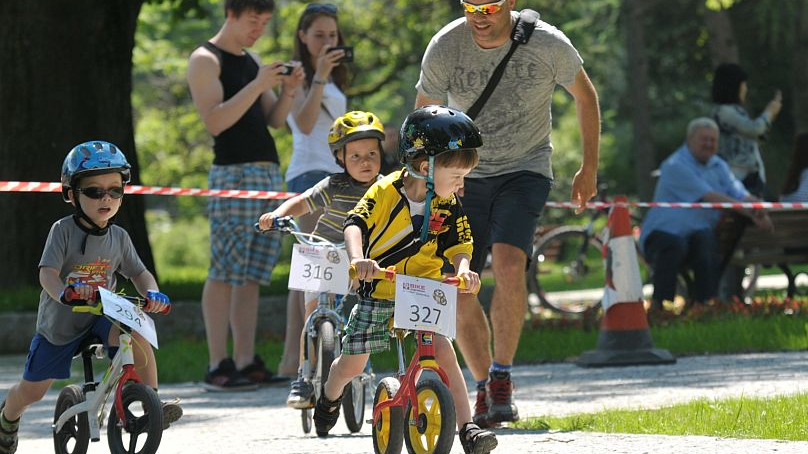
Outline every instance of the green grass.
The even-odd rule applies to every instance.
[[[594,414],[582,414],[565,417],[531,418],[515,424],[515,428],[539,430],[584,431],[615,433],[680,435],[699,435],[715,437],[773,439],[796,441],[808,441],[808,394],[803,393],[795,395],[766,398],[735,398],[723,400],[700,399],[691,402],[653,410],[608,410]]]

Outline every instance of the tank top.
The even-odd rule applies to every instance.
[[[237,122],[214,138],[214,165],[227,165],[263,161],[279,162],[276,146],[267,126],[265,117],[261,108],[260,96]],[[237,55],[222,50],[209,42],[201,45],[217,56],[220,66],[220,72],[219,79],[223,87],[223,101],[226,101],[235,95],[257,76],[259,66],[249,54]]]

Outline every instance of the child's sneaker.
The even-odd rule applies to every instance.
[[[335,425],[339,417],[340,407],[342,396],[333,401],[328,400],[323,393],[317,401],[315,407],[313,418],[316,431],[318,437],[326,437],[328,433]]]
[[[18,443],[18,434],[19,420],[11,425],[14,426],[7,430],[3,426],[0,422],[0,454],[13,454],[16,452]],[[4,400],[0,405],[0,418],[2,418],[3,411],[5,404]]]
[[[250,391],[258,389],[258,384],[252,382],[240,374],[236,369],[234,361],[230,358],[225,358],[219,364],[217,368],[212,371],[207,372],[202,386],[207,390],[216,392],[229,391]]]
[[[312,407],[314,403],[313,401],[314,391],[313,385],[301,376],[297,376],[299,377],[291,383],[291,389],[286,401],[288,407],[295,409],[307,409]]]
[[[162,402],[163,422],[163,430],[168,429],[170,425],[180,419],[183,415],[183,411],[179,404],[180,400],[177,398],[171,401]]]
[[[465,454],[487,454],[496,448],[498,444],[495,433],[482,429],[476,423],[470,422],[463,425],[459,433],[459,437]]]

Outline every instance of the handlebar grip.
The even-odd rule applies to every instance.
[[[395,281],[396,271],[395,266],[390,266],[385,269],[381,269],[374,273],[373,279],[382,279],[390,281]],[[352,264],[349,268],[349,277],[352,281],[357,278],[356,274],[356,267]]]
[[[445,278],[442,282],[448,284],[453,285],[457,287],[462,290],[468,289],[468,282],[465,278],[458,276],[449,277]],[[479,288],[473,293],[476,294],[479,292]]]

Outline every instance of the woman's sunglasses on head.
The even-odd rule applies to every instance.
[[[460,2],[466,12],[471,14],[478,13],[484,15],[489,15],[494,14],[498,12],[502,9],[502,5],[506,2],[506,0],[502,0],[495,2],[487,3],[479,5],[470,4],[462,0]]]
[[[75,190],[89,198],[94,199],[101,199],[108,195],[114,199],[119,199],[123,197],[124,193],[124,187],[114,187],[107,190],[97,187],[88,187],[84,188],[78,188]]]
[[[337,15],[337,8],[334,4],[326,3],[323,4],[319,3],[310,3],[305,7],[304,13],[320,13],[324,12],[333,15]]]

